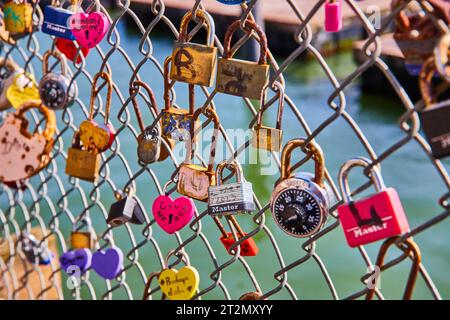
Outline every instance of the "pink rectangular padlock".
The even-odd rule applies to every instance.
[[[346,203],[338,207],[339,219],[341,224],[347,241],[350,247],[355,247],[402,234],[409,231],[409,225],[401,202],[397,192],[394,188],[386,188],[377,167],[372,169],[372,178],[377,189],[378,193],[358,201],[352,201],[347,181],[348,171],[355,166],[366,166],[370,165],[370,161],[363,158],[357,158],[349,161],[342,167],[339,176],[340,185],[343,197]]]
[[[342,1],[340,0],[329,0],[325,5],[325,30],[328,32],[339,32],[342,28]]]

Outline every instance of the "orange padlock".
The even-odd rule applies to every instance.
[[[216,215],[213,219],[222,234],[220,240],[223,244],[225,248],[230,255],[234,255],[230,250],[231,246],[236,242],[236,240],[232,232],[227,233],[219,218]],[[239,245],[240,249],[240,256],[255,256],[258,254],[259,250],[255,242],[252,238],[248,238]],[[237,231],[237,235],[239,239],[246,236],[246,233],[244,233],[234,216],[225,216],[232,224]]]

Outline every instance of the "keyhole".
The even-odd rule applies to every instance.
[[[171,224],[173,219],[173,215],[171,213],[169,216],[169,224]]]
[[[89,38],[89,30],[85,30],[86,39],[87,38]]]

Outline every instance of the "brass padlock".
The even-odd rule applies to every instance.
[[[264,91],[261,96],[261,100],[260,109],[257,118],[257,122],[253,130],[252,144],[254,148],[263,149],[270,151],[280,152],[282,144],[282,132],[281,128],[283,111],[284,103],[284,87],[278,82],[273,83],[277,89],[279,101],[278,108],[276,126],[275,128],[264,126],[262,126],[262,121],[263,115],[266,110],[265,101],[266,101]],[[267,89],[268,87],[264,88]]]
[[[211,144],[210,155],[207,167],[191,164],[193,158],[195,153],[195,135],[198,128],[194,129],[194,127],[199,117],[204,111],[200,107],[194,114],[191,135],[191,140],[187,141],[186,159],[181,165],[178,175],[177,190],[180,194],[202,201],[207,201],[209,195],[208,193],[209,187],[216,184],[215,179],[214,164],[215,154],[215,150],[218,137],[220,123],[217,113],[211,109],[207,109],[204,114],[214,122],[214,131]]]
[[[6,110],[12,106],[6,96],[7,88],[13,84],[16,72],[20,69],[19,67],[11,58],[7,59],[0,57],[0,111]]]
[[[94,245],[93,244],[92,229],[92,225],[91,221],[89,217],[84,217],[78,221],[82,222],[82,226],[80,227],[73,226],[73,230],[70,237],[71,248],[74,250],[79,249],[93,249]],[[81,231],[84,229],[86,231]]]
[[[194,85],[189,84],[189,110],[176,108],[173,106],[173,102],[170,97],[171,86],[169,76],[169,66],[172,60],[171,56],[165,59],[164,68],[164,101],[165,105],[161,115],[162,133],[163,137],[171,140],[186,141],[190,139],[191,125],[194,112]]]
[[[65,173],[69,175],[86,181],[95,182],[98,178],[100,166],[100,155],[98,149],[88,149],[82,146],[79,136],[79,132],[76,132],[74,138],[74,142],[71,147],[68,151],[67,161],[65,171]]]
[[[28,0],[11,0],[4,4],[3,8],[5,27],[6,30],[10,32],[10,35],[14,37],[24,35],[32,32],[33,28],[33,4],[28,2]]]
[[[178,41],[175,42],[172,56],[173,60],[170,77],[171,79],[192,84],[211,87],[213,85],[217,63],[217,49],[214,45],[215,28],[214,21],[208,13],[198,8],[195,17],[205,24],[208,32],[208,40],[207,45],[203,45],[195,43],[188,42],[188,26],[193,17],[192,11],[188,11],[182,19],[180,29]]]
[[[218,66],[216,91],[232,95],[250,98],[251,99],[260,99],[262,92],[268,81],[270,67],[267,63],[267,53],[268,51],[266,35],[258,25],[252,21],[246,19],[244,30],[248,35],[254,30],[259,37],[260,51],[259,62],[253,62],[235,59],[232,58],[234,53],[231,50],[231,42],[233,34],[238,30],[241,25],[241,20],[236,20],[227,30],[224,41],[224,50],[223,57],[219,59]]]
[[[168,146],[172,151],[175,145],[174,141],[162,137],[161,130],[160,115],[158,115],[158,109],[155,97],[152,89],[145,83],[141,81],[134,81],[130,90],[131,99],[136,115],[141,132],[137,138],[138,144],[137,152],[139,161],[143,164],[148,164],[157,161],[163,161],[171,154],[167,148]],[[151,107],[149,107],[150,111],[153,111],[153,115],[156,119],[152,125],[145,127],[141,112],[136,97],[140,87],[144,88],[148,95]],[[162,143],[163,139],[166,143]]]

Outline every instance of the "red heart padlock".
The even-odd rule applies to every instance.
[[[233,233],[227,233],[225,229],[217,216],[213,217],[215,222],[219,228],[222,234],[220,240],[229,254],[234,255],[230,250],[230,248],[236,241],[234,237]],[[255,256],[258,254],[259,250],[255,242],[252,238],[244,240],[238,247],[240,248],[240,256]],[[242,230],[240,226],[236,220],[234,216],[226,216],[227,219],[232,223],[236,230],[239,239],[247,235]]]
[[[66,58],[72,61],[74,60],[77,53],[77,48],[74,43],[74,41],[62,38],[57,38],[56,43],[55,42],[56,47],[60,52],[66,56]],[[89,48],[83,47],[81,49],[81,54],[82,54],[84,58],[86,58],[90,50]],[[76,62],[79,63],[81,62],[81,55],[79,55]]]
[[[363,158],[355,158],[345,163],[341,168],[339,175],[339,179],[341,191],[345,204],[338,207],[339,219],[344,231],[345,236],[350,247],[355,247],[402,234],[409,230],[409,225],[404,210],[397,192],[392,188],[386,188],[378,168],[374,167],[371,171],[371,177],[376,187],[378,193],[361,200],[353,201],[350,197],[350,192],[347,179],[350,169],[356,166],[369,167],[371,164],[370,160]]]

